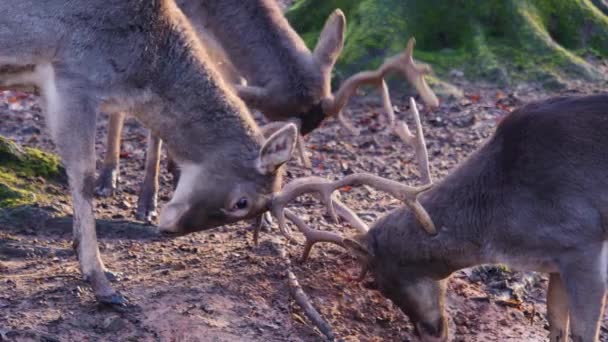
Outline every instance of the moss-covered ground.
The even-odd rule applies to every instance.
[[[608,56],[608,17],[591,0],[509,0],[493,1],[459,0],[450,1],[440,0],[298,0],[286,14],[292,25],[302,35],[309,46],[314,46],[325,20],[334,9],[339,8],[345,12],[348,22],[345,48],[338,63],[338,72],[348,74],[362,68],[376,67],[384,58],[403,50],[410,35],[417,39],[415,57],[419,60],[429,63],[439,77],[445,76],[451,69],[460,68],[469,79],[482,79],[499,83],[516,83],[522,81],[539,81],[549,86],[557,86],[562,79],[580,79],[591,81],[605,79],[603,75],[583,58],[590,56]]]
[[[43,201],[47,198],[47,190],[50,185],[65,182],[65,173],[56,156],[33,148],[21,148],[6,138],[0,137],[0,208],[13,207]]]

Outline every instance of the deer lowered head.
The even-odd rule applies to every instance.
[[[228,146],[207,154],[203,165],[186,162],[180,165],[181,175],[173,198],[161,212],[159,229],[163,232],[183,234],[207,229],[258,216],[267,211],[269,200],[280,188],[283,170],[281,166],[290,159],[297,140],[297,127],[293,124],[288,124],[276,132],[266,140],[258,151],[254,151],[245,157],[242,150],[235,150]],[[228,159],[232,168],[225,168],[225,163],[219,161]]]
[[[332,197],[332,192],[345,186],[365,184],[389,193],[404,202],[405,206],[394,210],[373,223],[371,229],[359,226],[356,219],[344,217],[362,233],[346,239],[331,232],[312,230],[285,209],[286,218],[292,221],[307,238],[305,258],[315,242],[331,242],[347,248],[374,277],[377,288],[409,317],[422,341],[448,341],[448,330],[445,300],[447,278],[457,270],[482,264],[506,264],[516,269],[549,273],[547,308],[551,340],[560,340],[569,335],[576,341],[598,341],[600,325],[608,282],[606,275],[608,260],[608,236],[606,230],[608,199],[608,155],[603,152],[608,144],[606,132],[608,128],[608,94],[577,97],[560,97],[530,104],[513,112],[503,119],[492,136],[442,181],[415,188],[373,175],[353,174],[332,182],[322,179],[299,179],[286,185],[279,196],[275,195],[277,207],[281,212],[289,200],[305,192],[318,192],[332,214],[343,204]]]
[[[239,0],[180,0],[180,6],[197,27],[204,27],[207,34],[211,34],[218,42],[231,63],[247,81],[246,85],[235,85],[238,94],[248,106],[258,109],[272,121],[295,121],[299,126],[301,135],[305,135],[318,127],[325,118],[338,115],[348,100],[360,86],[369,85],[381,88],[385,76],[390,73],[401,73],[416,89],[426,104],[433,107],[438,105],[438,100],[424,80],[424,76],[429,70],[427,66],[416,65],[412,58],[414,39],[410,40],[404,52],[391,58],[378,70],[358,73],[345,81],[335,94],[330,87],[333,68],[343,49],[346,29],[346,17],[338,8],[328,17],[314,49],[310,52],[301,37],[293,30],[275,0],[256,0],[244,2]]]

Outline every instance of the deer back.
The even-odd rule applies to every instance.
[[[65,89],[73,90],[70,96],[86,102],[91,111],[83,114],[95,121],[95,112],[102,108],[110,112],[132,112],[157,136],[163,139],[182,170],[182,177],[173,198],[161,215],[161,228],[174,232],[201,230],[255,216],[267,210],[266,202],[280,182],[279,168],[290,158],[296,136],[296,129],[292,124],[265,140],[244,104],[215,69],[189,22],[172,0],[135,1],[69,0],[40,3],[32,0],[7,0],[0,4],[4,19],[0,21],[0,64],[34,64],[33,75],[42,64],[50,77],[45,80],[30,79],[43,89],[54,88],[54,95],[66,97]],[[0,74],[0,85],[6,80]],[[60,131],[55,137],[61,139]]]
[[[231,62],[247,81],[249,85],[263,89],[267,95],[263,101],[251,101],[252,105],[263,111],[265,115],[274,120],[284,120],[294,115],[308,111],[311,106],[319,104],[322,99],[331,95],[330,80],[334,59],[328,62],[318,59],[306,46],[300,37],[290,26],[276,2],[272,0],[239,1],[235,0],[220,1],[180,0],[180,6],[197,27],[204,27],[205,34],[210,34],[217,39]],[[342,42],[337,39],[334,49],[341,49]]]

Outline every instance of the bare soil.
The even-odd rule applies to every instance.
[[[77,261],[71,246],[71,211],[66,186],[59,186],[54,202],[0,212],[0,340],[31,341],[311,341],[323,339],[290,297],[285,268],[269,239],[279,231],[262,234],[259,246],[252,244],[251,223],[243,223],[172,239],[158,236],[154,227],[134,220],[134,208],[144,160],[145,128],[131,118],[125,127],[119,192],[112,198],[96,200],[97,227],[103,258],[109,269],[123,273],[115,286],[130,299],[132,306],[119,311],[98,305],[79,273]],[[516,272],[500,267],[482,267],[455,272],[449,283],[448,302],[451,335],[454,341],[541,341],[547,338],[544,296],[548,280],[541,274]],[[390,341],[414,339],[413,329],[407,318],[389,301],[372,289],[372,278],[357,284],[349,279],[359,271],[355,260],[339,248],[331,245],[317,245],[307,263],[297,262],[303,246],[292,244],[287,247],[297,276],[316,307],[344,341]],[[294,161],[289,166],[289,179],[312,174],[333,178],[363,171],[414,184],[419,180],[411,149],[385,131],[385,121],[377,96],[370,94],[349,105],[348,115],[362,132],[357,137],[339,128],[338,123],[331,119],[306,139],[314,165],[312,170],[305,170]],[[499,89],[461,84],[465,90],[465,98],[444,98],[440,108],[431,112],[423,109],[422,114],[434,176],[441,179],[490,135],[499,120],[515,107],[531,100],[554,95],[533,86],[524,86],[514,89]],[[54,151],[35,98],[24,93],[0,92],[0,134],[11,138],[23,145]],[[397,205],[396,201],[382,193],[364,187],[342,192],[342,199],[370,223]],[[346,235],[355,232],[346,226],[330,224],[321,206],[310,198],[304,197],[292,206],[316,228],[334,230]],[[98,160],[103,156],[107,119],[104,115],[99,121],[97,139]],[[162,172],[161,206],[171,195],[170,175]],[[558,93],[592,93],[598,90],[579,82]],[[406,97],[394,99],[400,117],[409,119]],[[602,340],[608,340],[608,332],[602,327]]]

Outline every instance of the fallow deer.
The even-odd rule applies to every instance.
[[[446,280],[456,270],[482,264],[506,264],[515,268],[549,273],[547,308],[551,342],[567,341],[570,335],[573,341],[597,341],[606,296],[608,264],[608,134],[608,94],[579,97],[560,97],[530,104],[516,110],[503,119],[492,136],[465,161],[440,182],[416,188],[368,174],[354,174],[334,182],[321,179],[299,179],[285,186],[282,192],[274,196],[278,218],[286,215],[309,237],[305,257],[313,242],[328,241],[347,247],[373,275],[380,291],[397,305],[409,317],[422,341],[447,341],[448,335],[445,302]],[[319,192],[332,212],[332,192],[344,185],[367,184],[391,194],[404,201],[406,205],[393,211],[376,221],[368,232],[344,239],[337,234],[312,230],[288,212],[280,213],[288,201],[305,192]]]
[[[89,281],[97,299],[104,303],[123,304],[126,300],[110,286],[98,248],[93,209],[95,162],[94,142],[96,118],[99,111],[133,113],[157,136],[164,140],[182,172],[175,194],[160,215],[160,229],[167,232],[186,233],[258,216],[268,210],[268,200],[281,183],[281,166],[290,158],[297,139],[297,126],[288,124],[265,141],[244,104],[220,76],[211,64],[190,23],[172,0],[57,0],[40,2],[35,0],[2,0],[0,4],[0,87],[34,86],[40,89],[42,103],[48,125],[68,174],[74,213],[73,228],[75,245],[82,273]]]
[[[361,85],[377,86],[388,97],[388,90],[382,78],[390,73],[401,73],[417,90],[426,104],[431,107],[438,105],[438,100],[424,80],[424,74],[428,72],[428,67],[416,65],[412,59],[414,40],[410,40],[404,52],[392,58],[378,70],[358,73],[345,81],[336,93],[332,94],[330,82],[333,67],[344,45],[346,19],[340,10],[334,11],[325,24],[315,49],[311,52],[289,24],[275,0],[254,0],[250,1],[232,0],[179,0],[178,4],[195,27],[204,45],[214,53],[214,60],[223,67],[224,74],[240,96],[250,108],[258,109],[270,120],[280,124],[271,124],[265,127],[270,132],[282,126],[282,122],[295,122],[304,136],[319,126],[325,118],[336,115],[346,127],[351,127],[342,115],[342,108]],[[150,135],[146,159],[146,171],[139,198],[136,217],[149,222],[155,214],[159,158],[161,141]],[[115,191],[118,172],[120,131],[124,114],[116,114],[111,118],[108,136],[108,151],[99,180],[98,193],[108,196]],[[303,140],[299,139],[297,146],[303,164],[310,166],[305,155]],[[391,129],[395,126],[395,119],[391,108],[386,108]],[[246,85],[238,82],[240,76],[246,80]]]

